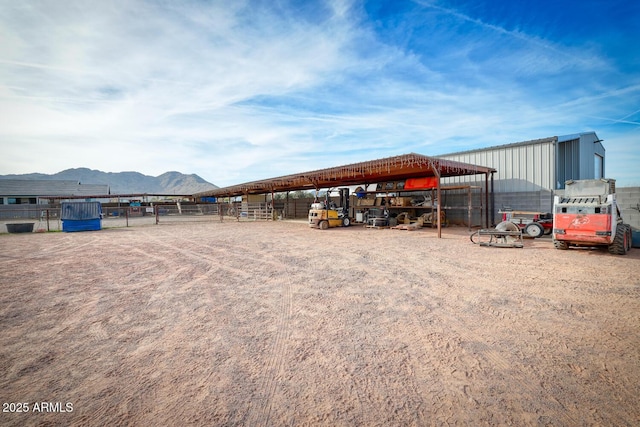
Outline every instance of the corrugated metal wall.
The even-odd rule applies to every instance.
[[[597,165],[601,165],[604,175],[605,150],[594,131],[576,134],[535,140],[440,156],[442,158],[493,168],[497,170],[494,176],[494,194],[493,207],[494,213],[503,206],[510,206],[515,209],[551,212],[553,191],[558,188],[564,188],[564,182],[569,179],[593,179],[597,177],[595,169]],[[484,186],[484,182],[480,176],[444,178],[443,185],[471,184]],[[493,220],[498,220],[498,214]],[[600,160],[596,162],[596,155]]]
[[[442,158],[452,160],[494,168],[498,171],[494,176],[494,192],[522,192],[546,190],[554,190],[555,162],[555,139],[547,139],[542,142],[538,141],[527,144],[514,144],[505,146],[493,147],[481,150],[442,156]],[[458,177],[443,179],[444,185],[451,185],[473,183],[480,185],[484,183],[478,181],[478,177]]]
[[[602,164],[604,170],[604,163],[605,151],[600,141],[596,139],[598,137],[593,133],[589,133],[587,134],[582,134],[580,141],[581,142],[580,149],[580,179],[593,179],[597,177],[595,169],[595,155],[597,154],[603,159]],[[606,177],[605,171],[603,171],[603,177]]]
[[[560,138],[557,145],[557,154],[558,158],[557,169],[557,189],[563,189],[565,181],[572,179],[576,180],[585,179],[596,179],[602,177],[606,177],[605,166],[605,150],[594,131],[580,134],[570,135]],[[600,160],[599,165],[602,169],[599,174],[596,171],[596,154]]]
[[[580,139],[574,139],[572,140],[564,141],[558,143],[557,188],[561,189],[564,188],[564,183],[570,179],[578,179],[581,170],[580,163]]]

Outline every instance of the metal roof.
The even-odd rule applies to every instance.
[[[558,136],[558,142],[564,142],[574,140],[578,140],[582,138],[583,136],[593,134],[596,140],[599,140],[595,132],[593,131],[589,131],[587,132],[583,132],[567,135],[562,136]]]
[[[432,157],[414,153],[402,155],[323,169],[250,182],[216,189],[195,194],[194,197],[224,197],[237,196],[245,194],[259,194],[309,189],[333,188],[337,186],[347,186],[399,180],[415,177],[427,177],[436,176],[447,177],[451,176],[485,174],[493,173],[496,169]]]
[[[160,197],[167,198],[192,198],[193,196],[189,194],[172,194],[150,193],[129,193],[125,194],[90,194],[78,196],[61,195],[45,196],[40,198],[51,200],[94,199],[132,199]]]
[[[109,192],[109,186],[100,184],[81,184],[80,182],[72,180],[30,180],[8,179],[0,179],[0,196],[11,197],[42,197],[58,195],[83,196],[94,194],[104,194]]]
[[[545,144],[553,143],[560,142],[558,143],[579,139],[585,135],[592,134],[598,139],[596,134],[592,131],[591,131],[561,136],[555,136],[519,142],[509,143],[500,145],[468,150],[440,155],[436,157],[448,157],[458,155],[495,150],[518,147],[521,146]]]
[[[510,148],[521,146],[533,145],[554,143],[558,141],[558,137],[550,137],[533,140],[511,143],[494,146],[462,151],[458,152],[450,153],[437,156],[438,157],[447,157],[465,154],[495,150]]]

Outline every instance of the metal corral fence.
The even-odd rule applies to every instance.
[[[284,211],[273,208],[272,203],[250,203],[232,202],[227,203],[187,204],[182,203],[162,204],[156,204],[152,206],[120,206],[116,207],[103,205],[102,228],[110,228],[127,227],[189,221],[264,221],[283,218]],[[60,207],[52,207],[45,205],[31,205],[14,208],[7,206],[0,207],[0,233],[7,232],[6,224],[16,224],[33,223],[33,231],[62,231],[62,225]]]

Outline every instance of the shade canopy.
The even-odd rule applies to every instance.
[[[300,190],[321,189],[334,188],[340,186],[358,185],[425,177],[445,177],[483,174],[487,175],[496,171],[491,168],[411,153],[402,155],[323,169],[244,183],[203,192],[193,195],[197,197],[230,197],[248,194],[259,194]]]

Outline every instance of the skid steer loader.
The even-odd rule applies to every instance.
[[[607,246],[610,254],[623,255],[631,248],[632,234],[632,229],[630,225],[624,223],[616,200],[615,185],[615,179],[595,179],[593,180],[570,180],[565,183],[565,192],[563,196],[555,195],[554,200],[553,239],[555,248],[565,250],[572,246]]]

